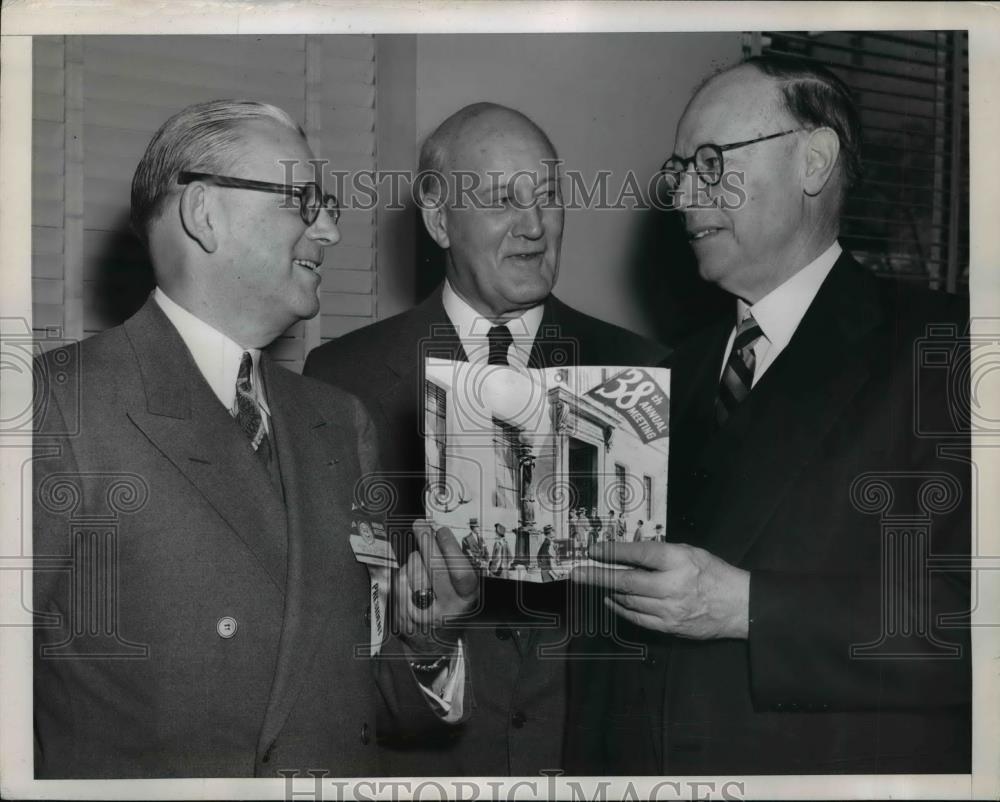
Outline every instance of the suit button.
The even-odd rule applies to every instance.
[[[643,659],[643,663],[647,666],[651,667],[656,665],[657,661],[655,657],[651,654],[647,654]]]
[[[232,617],[226,616],[219,619],[217,623],[217,632],[219,636],[225,639],[229,639],[235,636],[238,626],[237,621]]]
[[[510,628],[501,626],[497,626],[495,629],[495,635],[498,640],[504,641],[509,640],[512,636],[512,632]]]
[[[514,727],[519,729],[523,727],[527,720],[527,716],[521,711],[516,711],[511,718],[511,723]]]
[[[360,732],[360,742],[364,745],[368,745],[370,740],[369,726],[366,721],[362,726]]]
[[[695,525],[694,521],[691,517],[686,514],[682,514],[680,517],[680,521],[686,528],[690,529],[694,529]]]
[[[363,617],[363,622],[366,627],[370,627],[371,623],[371,615],[370,606],[366,606],[364,610]]]

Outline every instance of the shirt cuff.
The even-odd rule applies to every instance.
[[[462,719],[464,707],[464,691],[465,665],[463,641],[459,639],[455,653],[449,661],[447,666],[439,673],[429,685],[417,680],[421,690],[435,708],[445,723],[456,723]]]

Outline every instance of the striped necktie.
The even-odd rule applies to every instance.
[[[740,403],[744,400],[751,390],[755,367],[755,359],[754,346],[764,334],[751,314],[739,324],[729,357],[723,372],[715,407],[717,422],[721,426]]]
[[[505,366],[509,365],[508,356],[508,351],[510,346],[513,342],[512,334],[506,325],[498,325],[490,328],[487,334],[489,349],[488,364],[493,365],[501,365]]]
[[[234,417],[248,439],[253,449],[266,466],[270,461],[270,443],[268,438],[263,416],[252,386],[252,355],[248,352],[243,352],[236,382],[236,412]]]

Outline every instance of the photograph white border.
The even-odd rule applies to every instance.
[[[659,3],[561,2],[274,2],[50,2],[4,2],[0,43],[0,312],[4,336],[16,336],[13,321],[31,319],[30,245],[31,141],[31,36],[54,34],[245,34],[667,31],[959,29],[969,30],[970,112],[970,279],[971,315],[986,333],[1000,337],[1000,187],[996,141],[1000,133],[1000,111],[994,79],[1000,75],[1000,12],[988,3],[796,3],[681,2]],[[31,598],[30,549],[30,495],[30,476],[21,467],[30,455],[30,437],[0,431],[0,533],[0,794],[5,798],[155,799],[160,798],[285,798],[285,782],[265,779],[38,781],[32,779],[31,627],[5,625],[21,611],[21,598]],[[973,439],[978,474],[979,605],[973,616],[974,725],[973,774],[965,775],[719,777],[717,789],[726,781],[743,780],[745,798],[997,798],[1000,792],[1000,630],[995,622],[1000,609],[1000,507],[987,489],[1000,487],[1000,449],[987,437]],[[552,787],[544,778],[529,784],[504,777],[501,784],[483,779],[442,786],[467,798],[544,799]],[[678,783],[681,793],[660,784],[658,799],[691,797],[694,778],[633,778],[630,792],[627,779],[590,778],[588,800],[604,781],[607,800],[633,792],[641,800],[665,779]],[[4,370],[0,420],[9,420],[31,404],[31,375]],[[323,798],[407,798],[394,783],[350,785],[325,780]],[[980,403],[1000,412],[1000,371],[982,381]],[[433,784],[422,789],[420,799],[438,798]],[[564,799],[569,788],[559,779],[554,787]],[[306,785],[296,784],[297,799],[307,799]]]

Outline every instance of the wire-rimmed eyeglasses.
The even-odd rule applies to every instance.
[[[675,191],[679,186],[681,176],[686,173],[689,166],[693,164],[697,175],[706,185],[713,186],[719,183],[724,172],[724,152],[795,133],[805,129],[797,128],[743,141],[721,145],[708,143],[698,146],[691,157],[685,159],[673,153],[660,168],[660,174],[667,185],[667,191]]]

